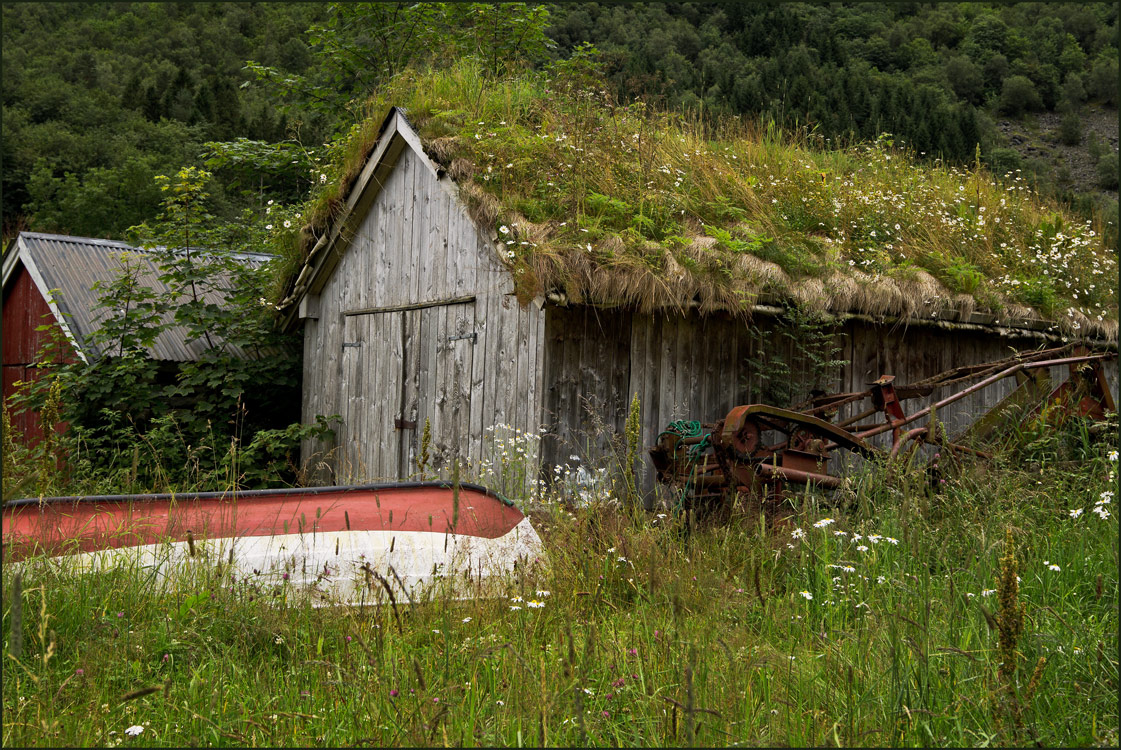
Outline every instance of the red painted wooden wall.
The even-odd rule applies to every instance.
[[[24,267],[20,267],[3,302],[2,323],[2,364],[3,372],[2,391],[5,404],[16,391],[16,381],[30,382],[41,375],[37,366],[40,349],[51,337],[62,334],[46,301]],[[28,442],[36,442],[43,435],[36,413],[15,414],[10,412],[13,430],[18,441],[21,432]],[[36,329],[45,324],[52,325],[53,331],[40,331]],[[72,354],[66,359],[73,360]]]

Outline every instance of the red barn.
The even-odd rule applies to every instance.
[[[99,282],[107,284],[119,275],[125,257],[138,270],[140,283],[158,294],[168,290],[159,279],[160,272],[155,254],[117,241],[29,232],[22,232],[8,245],[3,258],[3,396],[5,403],[17,390],[17,383],[31,381],[38,377],[45,345],[55,340],[63,346],[54,356],[55,361],[92,360],[103,354],[89,338],[98,328],[103,311],[98,309],[99,292],[94,288]],[[196,360],[207,348],[204,341],[187,339],[186,329],[172,327],[161,332],[148,352],[154,359],[173,363]],[[36,414],[11,414],[13,428],[33,441],[42,435]],[[253,265],[265,263],[271,256],[253,253],[243,253],[236,256],[243,262]],[[213,292],[206,294],[207,300],[222,304],[222,295]]]

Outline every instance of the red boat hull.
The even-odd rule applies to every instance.
[[[538,555],[541,543],[524,515],[512,504],[481,486],[425,482],[360,486],[173,495],[73,497],[14,501],[3,508],[3,559],[6,564],[39,556],[77,558],[86,570],[118,562],[132,550],[147,563],[161,566],[186,558],[228,559],[245,571],[271,579],[320,584],[326,579],[350,576],[350,584],[333,586],[346,598],[352,598],[371,571],[400,581],[407,588],[456,573],[490,578],[512,568],[518,559]]]

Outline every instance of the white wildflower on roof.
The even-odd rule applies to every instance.
[[[1073,509],[1069,511],[1070,518],[1075,519],[1079,518],[1083,511],[1082,507],[1081,508]]]
[[[1112,462],[1117,462],[1118,460],[1119,454],[1118,450],[1110,450],[1107,454],[1108,460]]]
[[[800,592],[800,594],[804,599],[808,600],[812,600],[813,596],[811,592],[804,590]]]
[[[1108,490],[1101,492],[1099,498],[1095,503],[1100,505],[1109,504],[1112,500],[1115,492]]]
[[[824,518],[814,523],[814,528],[823,528],[835,522],[833,518]]]
[[[129,727],[125,730],[125,734],[131,737],[136,737],[143,733],[144,727],[140,725],[134,725]]]
[[[803,539],[805,536],[805,532],[800,527],[794,529],[791,533],[793,539]]]
[[[504,235],[505,235],[509,234],[509,228],[505,225],[501,225],[499,228],[499,232]]]
[[[1095,506],[1091,511],[1098,515],[1103,520],[1108,519],[1111,515],[1109,510],[1103,505],[1100,504]]]

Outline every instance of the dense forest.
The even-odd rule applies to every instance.
[[[1095,211],[1114,221],[1117,209],[1117,7],[1113,4],[864,3],[860,4],[566,4],[509,9],[483,5],[182,3],[4,4],[3,8],[3,225],[6,238],[21,228],[117,238],[156,212],[160,200],[154,176],[191,164],[214,171],[213,200],[216,213],[231,218],[249,206],[262,214],[268,199],[291,202],[306,195],[328,140],[352,126],[371,90],[405,65],[470,52],[542,66],[580,51],[595,58],[622,99],[639,97],[658,107],[731,113],[782,129],[800,129],[832,144],[873,139],[886,131],[928,160],[972,165],[978,157],[997,174],[1021,168],[1041,188],[1087,215]],[[517,49],[540,29],[546,44]]]
[[[17,3],[3,6],[3,176],[5,237],[20,228],[119,238],[124,229],[154,216],[160,200],[154,176],[206,160],[209,142],[229,142],[240,138],[272,143],[299,137],[298,121],[281,116],[272,100],[257,88],[244,86],[246,60],[255,59],[299,74],[313,60],[303,37],[308,25],[326,12],[326,6],[289,4],[102,3]],[[261,190],[263,179],[273,188],[280,173],[291,169],[223,174],[221,203],[237,202],[241,189]]]

